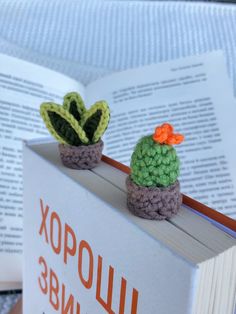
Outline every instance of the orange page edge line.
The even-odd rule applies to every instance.
[[[221,224],[234,231],[236,231],[236,222],[233,218],[228,217],[221,213],[195,200],[184,194],[182,194],[183,196],[183,204],[184,204],[210,218]],[[127,174],[130,174],[130,168],[127,166],[107,156],[103,155],[102,157],[102,161],[118,169]]]

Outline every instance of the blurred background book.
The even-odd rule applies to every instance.
[[[236,7],[233,1],[220,1],[204,1],[200,2],[188,1],[136,1],[82,0],[78,1],[68,0],[54,0],[50,1],[36,0],[3,0],[0,5],[0,52],[42,65],[65,74],[85,84],[109,73],[125,69],[169,60],[219,49],[224,51],[227,61],[227,68],[233,84],[234,92],[236,92],[236,30]],[[8,312],[7,304],[12,303],[8,296],[0,300],[0,312],[3,314]]]

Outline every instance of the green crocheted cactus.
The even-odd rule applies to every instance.
[[[65,95],[63,104],[62,106],[54,103],[42,103],[40,107],[40,112],[46,126],[50,132],[60,143],[65,144],[74,145],[72,146],[86,145],[98,143],[108,126],[110,118],[110,112],[109,107],[105,101],[96,102],[89,110],[86,110],[84,103],[81,97],[78,93],[72,92]]]
[[[132,181],[138,185],[142,186],[151,187],[166,187],[176,182],[179,175],[179,169],[180,163],[176,151],[172,145],[173,144],[178,144],[176,138],[182,137],[183,141],[183,136],[179,134],[178,135],[170,134],[168,135],[169,142],[166,140],[160,142],[154,139],[152,135],[143,137],[136,146],[131,159],[131,177]],[[158,131],[160,133],[160,126]]]

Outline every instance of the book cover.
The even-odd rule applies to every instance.
[[[24,295],[32,297],[24,299],[24,313],[100,313],[135,314],[157,313],[200,313],[198,309],[194,312],[199,294],[199,282],[208,268],[200,269],[199,265],[210,259],[208,267],[214,262],[215,253],[193,237],[186,236],[184,232],[173,225],[162,222],[155,223],[132,216],[126,208],[126,196],[121,190],[96,172],[90,171],[78,171],[67,169],[61,165],[56,144],[46,144],[33,147],[24,146]],[[186,249],[181,248],[175,243],[181,243],[181,238],[186,242]],[[189,254],[191,246],[195,249]],[[235,286],[229,292],[234,293]],[[202,313],[207,313],[205,308]]]

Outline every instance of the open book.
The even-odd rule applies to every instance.
[[[178,131],[186,135],[186,143],[177,149],[182,162],[180,182],[184,193],[235,219],[236,215],[236,172],[234,151],[235,147],[234,143],[236,107],[231,84],[227,75],[222,52],[215,52],[207,54],[144,67],[113,74],[85,86],[65,76],[45,68],[4,55],[0,55],[0,160],[0,268],[9,264],[9,271],[0,274],[0,289],[6,289],[17,286],[12,282],[21,281],[22,225],[22,144],[21,139],[30,139],[48,136],[49,132],[45,128],[39,115],[39,106],[42,102],[51,101],[62,103],[62,98],[65,93],[72,91],[79,91],[88,107],[97,100],[105,99],[109,103],[112,113],[111,122],[104,138],[105,146],[104,154],[129,165],[130,154],[135,144],[140,137],[148,132],[152,133],[156,125],[166,122],[173,123]]]

